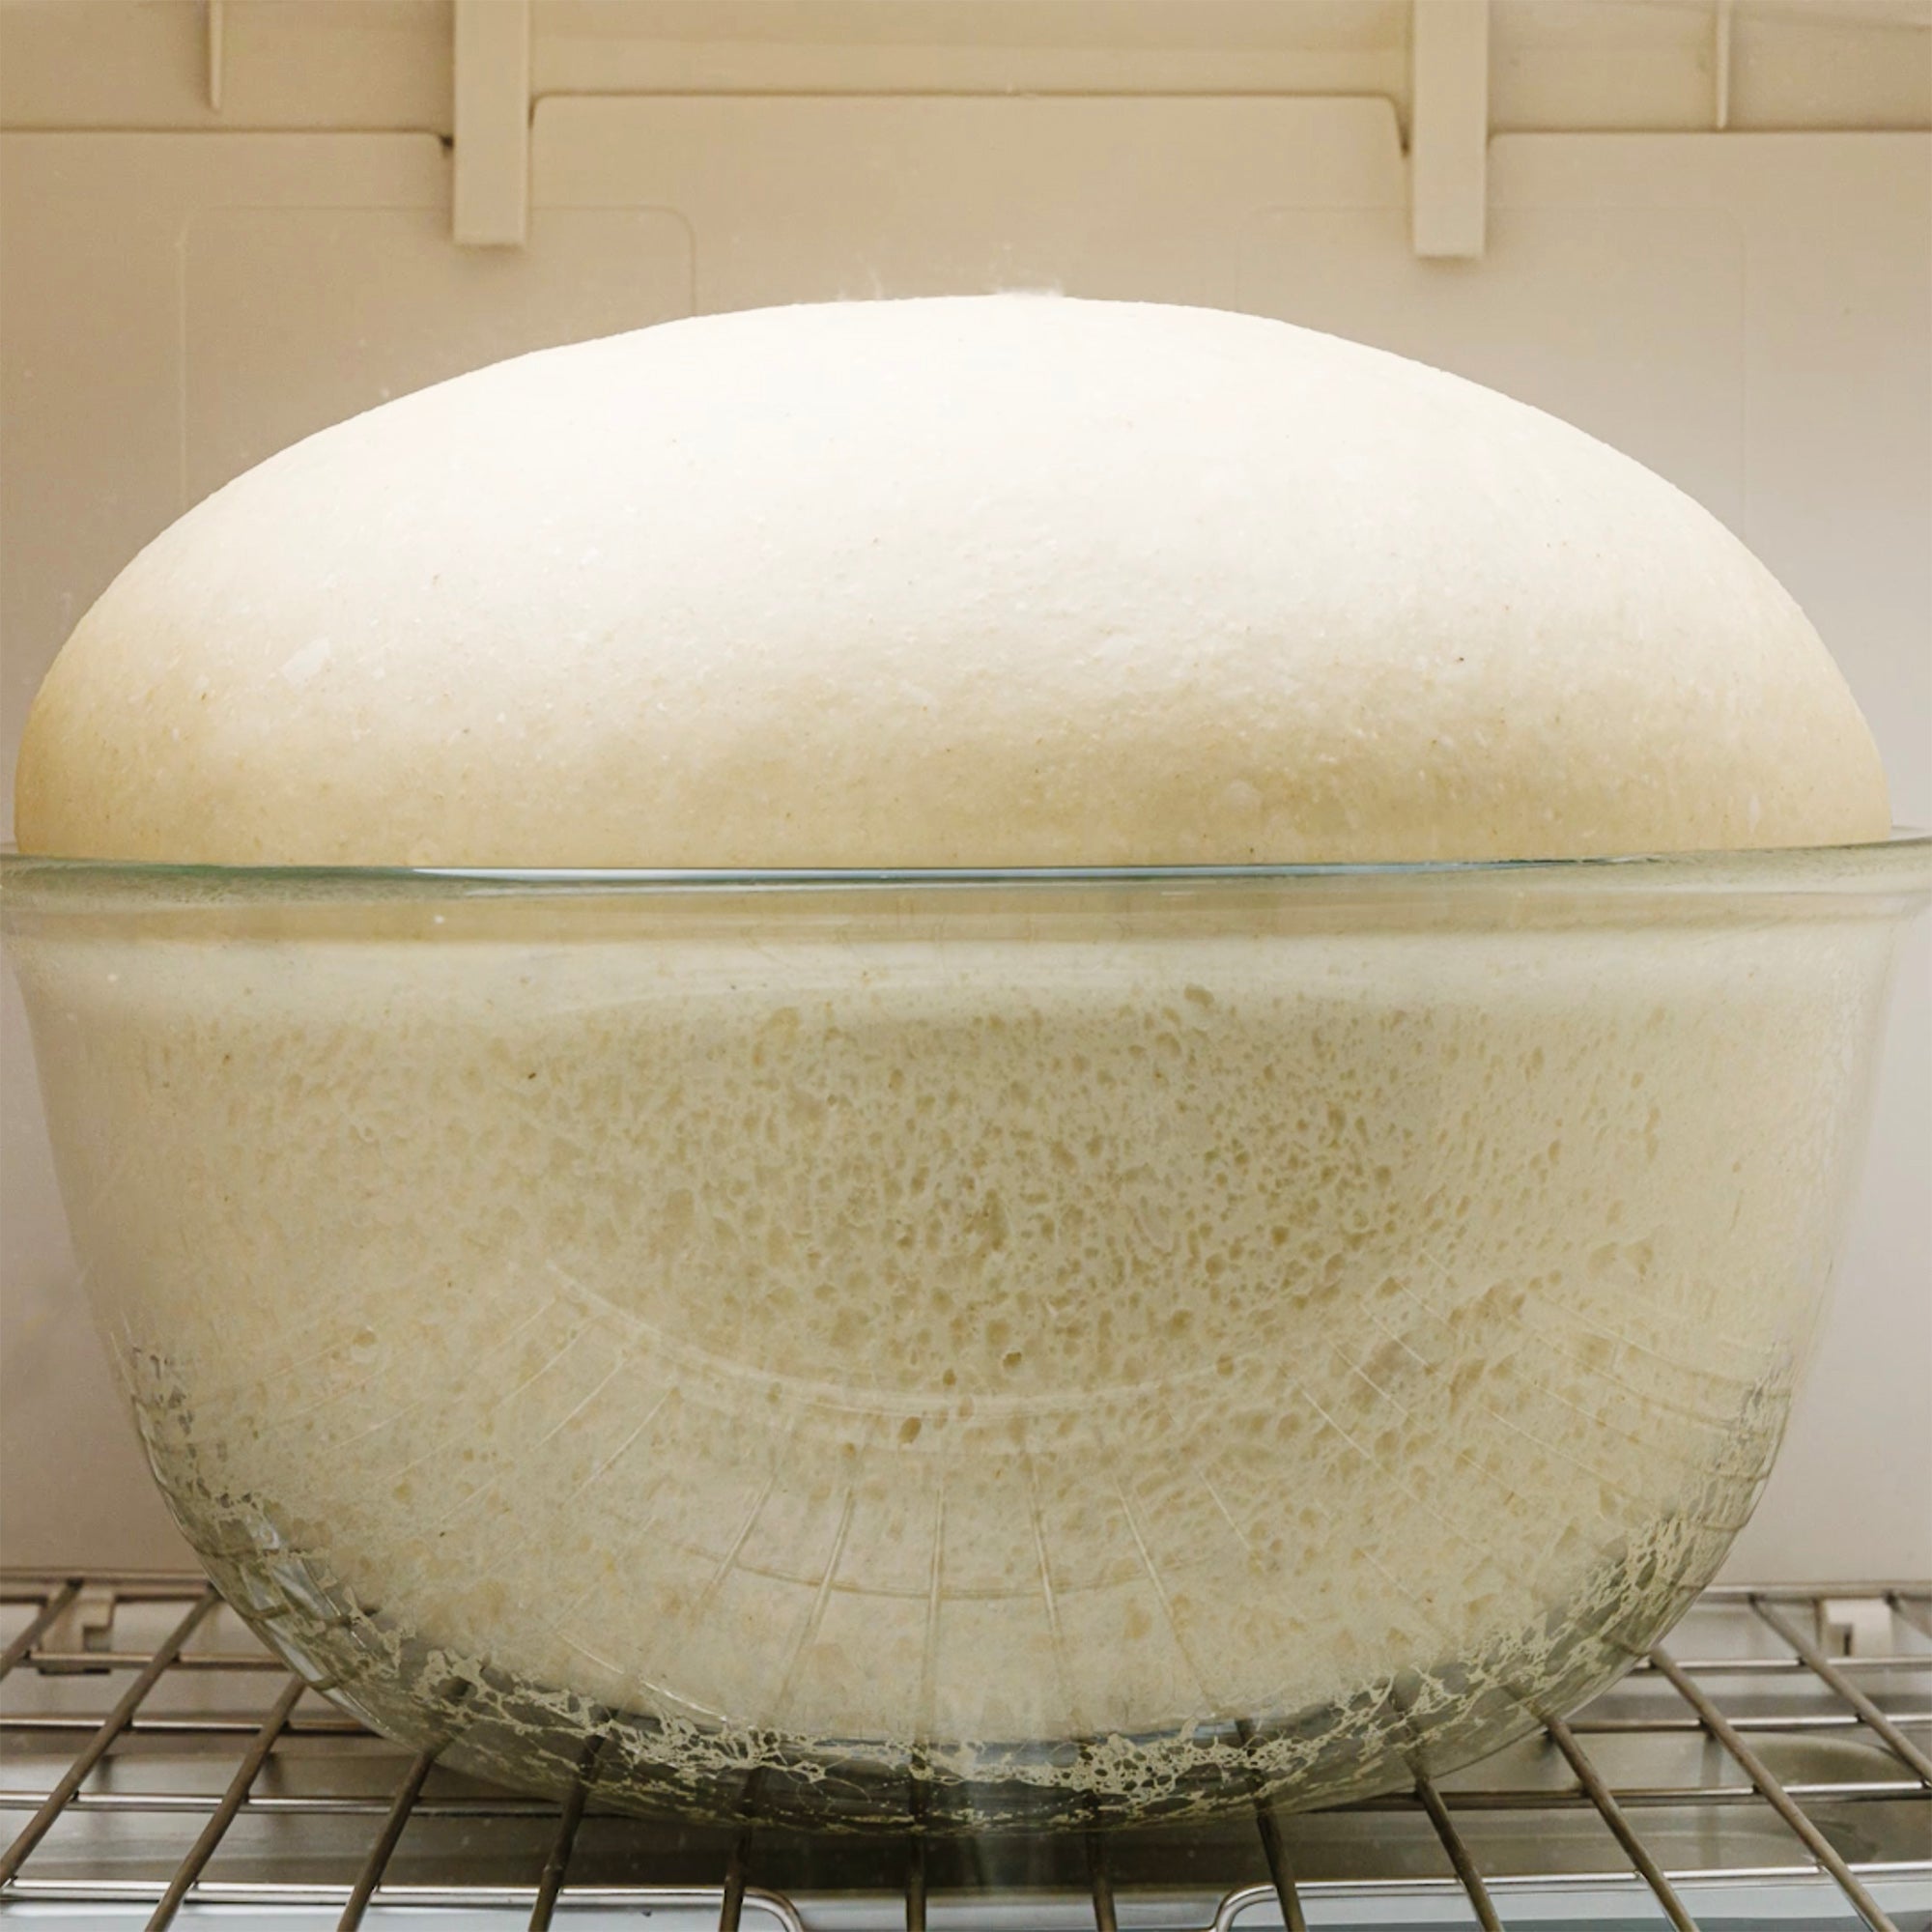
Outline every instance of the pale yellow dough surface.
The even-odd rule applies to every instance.
[[[17,837],[33,852],[217,863],[734,866],[1118,864],[1565,855],[1857,841],[1887,832],[1885,781],[1859,710],[1806,618],[1762,566],[1700,507],[1638,465],[1528,407],[1392,355],[1257,317],[1040,296],[794,307],[684,322],[517,359],[388,405],[283,452],[200,505],[140,554],[78,626],[36,703],[19,761]]]

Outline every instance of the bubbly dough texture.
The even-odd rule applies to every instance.
[[[1889,816],[1878,757],[1856,705],[1807,620],[1764,568],[1704,510],[1643,468],[1535,410],[1394,355],[1252,316],[1040,296],[805,306],[699,319],[519,358],[403,399],[297,444],[209,498],[139,554],[77,627],[33,710],[17,774],[19,842],[43,854],[217,863],[729,867],[1218,863],[1544,856],[1824,843],[1883,838]]]
[[[298,1666],[390,1732],[474,1773],[563,1789],[594,1747],[599,1797],[728,1817],[757,1770],[761,1817],[894,1817],[911,1763],[979,1791],[961,1804],[1062,1821],[1250,1802],[1233,1726],[1251,1719],[1267,1783],[1295,1804],[1404,1783],[1413,1749],[1447,1769],[1578,1700],[1642,1653],[1716,1569],[1768,1471],[1855,1170],[1890,929],[1774,909],[1725,927],[1698,900],[1632,899],[1616,922],[1548,898],[1457,923],[1420,895],[1372,917],[1222,886],[1215,896],[874,906],[752,917],[682,894],[647,912],[561,899],[440,899],[448,944],[378,934],[252,938],[47,937],[18,947],[79,1251],[159,1480],[218,1581]]]

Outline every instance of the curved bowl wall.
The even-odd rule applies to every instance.
[[[1894,936],[1932,874],[1924,840],[1842,851],[1515,867],[893,877],[225,872],[10,860],[5,919],[29,1006],[65,1197],[96,1306],[162,1490],[223,1592],[299,1671],[385,1732],[508,1783],[708,1817],[961,1829],[1179,1815],[1253,1798],[1326,1803],[1469,1760],[1590,1695],[1658,1637],[1716,1570],[1769,1471],[1855,1178]]]

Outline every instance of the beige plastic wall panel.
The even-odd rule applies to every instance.
[[[535,0],[531,71],[537,95],[687,92],[1378,95],[1408,117],[1410,0]],[[0,128],[451,129],[451,0],[221,0],[222,100],[217,112],[208,86],[209,0],[0,0]],[[1715,125],[1717,0],[1492,0],[1492,127],[1497,129],[1701,129]],[[1737,0],[1732,34],[1732,127],[1907,128],[1932,126],[1932,11],[1919,0]]]
[[[644,210],[539,210],[525,249],[480,251],[450,246],[446,219],[436,210],[250,210],[198,211],[184,237],[185,497],[193,501],[295,440],[374,405],[528,347],[613,332],[691,312],[692,254],[688,231],[677,214]]]
[[[1322,206],[1406,204],[1406,183],[1392,108],[1378,100],[663,98],[653,100],[549,99],[539,103],[532,138],[538,203],[648,206],[678,211],[696,237],[695,302],[704,312],[781,301],[1019,288],[1239,306],[1253,271],[1248,258],[1257,213],[1287,193]]]
[[[518,351],[661,320],[690,307],[690,239],[676,215],[643,210],[537,210],[526,249],[478,253],[449,242],[449,156],[434,136],[14,134],[0,136],[0,678],[10,827],[12,763],[30,696],[75,618],[136,550],[192,500],[288,441],[388,397]],[[21,1562],[184,1562],[186,1554],[149,1480],[84,1310],[53,1181],[22,1010],[10,975],[0,978],[0,1559]]]
[[[1697,130],[1715,126],[1715,0],[1492,0],[1490,105],[1492,130],[1548,129]]]
[[[536,0],[533,84],[539,95],[679,92],[993,93],[1009,92],[1381,95],[1406,104],[1410,0],[818,0],[818,4],[775,6],[767,0]]]
[[[312,128],[450,131],[452,7],[449,0],[221,0],[222,90],[219,112],[211,102],[208,82],[208,0],[0,0],[0,127],[11,128]]]
[[[1492,130],[1707,130],[1719,126],[1719,0],[1492,0]],[[1730,11],[1724,125],[1734,129],[1907,129],[1932,128],[1932,7],[1916,0],[1737,0]]]
[[[1729,521],[1743,504],[1741,321],[1744,299],[1744,251],[1736,221],[1716,210],[1525,209],[1507,205],[1492,191],[1486,254],[1479,272],[1418,259],[1409,247],[1406,208],[1345,211],[1280,208],[1259,217],[1243,304],[1440,364],[1563,415],[1669,475]]]
[[[1892,776],[1896,816],[1932,825],[1932,135],[1900,133],[1861,135],[1774,134],[1628,141],[1614,137],[1519,136],[1492,144],[1492,193],[1503,208],[1548,207],[1588,221],[1663,208],[1730,223],[1744,246],[1735,379],[1740,386],[1740,497],[1727,518],[1767,556],[1819,624],[1865,707]]]
[[[1733,22],[1729,125],[1741,128],[1921,128],[1932,127],[1932,8],[1879,9],[1861,16],[1857,0],[1844,0],[1843,10],[1780,6],[1774,0],[1744,0]]]
[[[0,127],[125,127],[218,125],[207,92],[206,0],[0,0]]]
[[[198,216],[221,205],[447,208],[448,156],[434,136],[228,136],[0,134],[0,734],[10,766],[27,701],[60,639],[130,554],[185,507],[182,345],[183,252]],[[309,337],[315,382],[334,382],[340,348]],[[276,327],[299,333],[299,314],[279,316]]]

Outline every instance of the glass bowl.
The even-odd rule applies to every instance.
[[[297,1671],[383,1732],[495,1780],[644,1809],[826,1827],[1073,1827],[1363,1795],[1468,1761],[1590,1696],[1653,1643],[1713,1575],[1762,1488],[1819,1312],[1858,1166],[1897,931],[1932,889],[1932,840],[1908,835],[1870,847],[1558,863],[928,874],[238,870],[9,859],[4,923],[27,999],[61,1184],[93,1301],[162,1492],[222,1593]]]

